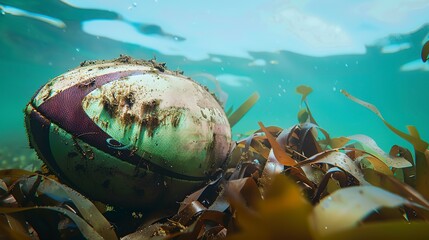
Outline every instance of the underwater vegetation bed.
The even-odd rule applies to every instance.
[[[108,205],[88,199],[73,189],[65,185],[44,166],[35,171],[21,169],[20,161],[25,162],[26,158],[16,160],[11,169],[0,170],[0,238],[5,239],[190,239],[271,239],[279,238],[302,239],[364,239],[397,238],[429,239],[429,156],[428,143],[421,139],[416,127],[408,126],[408,133],[399,130],[386,121],[376,107],[342,90],[344,96],[370,110],[379,117],[390,130],[413,145],[412,150],[396,145],[386,152],[379,148],[374,140],[364,134],[344,137],[333,137],[317,123],[311,112],[308,97],[312,91],[310,87],[302,85],[295,90],[301,95],[301,109],[297,115],[298,123],[286,129],[259,123],[259,129],[249,136],[237,141],[229,157],[229,163],[221,174],[200,189],[188,195],[177,209],[164,209],[153,212],[142,212]],[[227,112],[232,126],[256,101],[254,94],[235,113]],[[422,60],[426,62],[429,52],[429,42],[422,49]],[[1,150],[4,158],[8,157],[5,150]]]

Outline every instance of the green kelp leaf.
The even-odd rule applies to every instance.
[[[426,62],[429,58],[429,41],[427,41],[422,48],[421,54],[421,58],[423,62]]]
[[[373,139],[365,135],[360,134],[356,135],[348,136],[347,138],[358,142],[358,144],[354,143],[353,144],[354,147],[358,149],[363,150],[366,152],[371,154],[381,160],[385,163],[390,167],[401,168],[411,167],[412,165],[409,161],[402,157],[398,156],[391,156],[382,150],[376,143]]]
[[[296,88],[296,92],[302,95],[301,102],[301,103],[305,101],[307,97],[313,90],[311,87],[305,85],[301,85]]]
[[[265,135],[270,143],[271,147],[278,162],[286,166],[294,166],[296,163],[296,161],[289,156],[283,149],[273,136],[271,134],[265,127],[262,123],[263,122],[260,122],[258,123],[262,130],[264,131]]]
[[[54,198],[59,198],[63,201],[68,199],[73,202],[76,207],[83,218],[105,239],[110,239],[114,240],[118,239],[113,229],[110,224],[94,205],[92,202],[74,190],[60,183],[45,176],[36,173],[30,172],[23,170],[0,170],[0,177],[4,179],[15,179],[16,182],[20,178],[25,179],[26,175],[28,180],[30,177],[35,175],[39,176],[43,178],[43,180],[37,188],[38,194],[49,196]]]
[[[351,175],[359,181],[363,185],[368,184],[364,177],[363,173],[359,167],[357,162],[353,161],[349,156],[342,152],[340,152],[336,149],[328,150],[320,153],[313,156],[308,159],[298,163],[298,166],[302,166],[310,164],[323,163],[329,164],[339,168],[345,171]]]
[[[322,236],[345,230],[350,229],[358,225],[363,219],[376,210],[384,207],[393,208],[405,205],[412,205],[418,207],[418,205],[398,195],[389,192],[374,186],[353,186],[346,188],[340,189],[321,200],[319,204],[314,207],[311,217],[311,221],[316,232]]]
[[[383,122],[389,129],[402,138],[406,140],[412,144],[417,151],[423,152],[428,148],[429,144],[426,142],[417,137],[407,134],[397,129],[385,120],[377,108],[373,105],[369,103],[359,99],[351,95],[345,90],[342,89],[341,92],[342,93],[348,98],[353,101],[367,108],[376,114]]]
[[[403,239],[422,240],[429,239],[429,223],[424,221],[418,221],[408,222],[402,221],[395,220],[397,221],[386,221],[380,222],[366,223],[360,226],[352,228],[342,231],[327,235],[327,236],[319,238],[319,240],[331,240],[338,239],[357,240],[361,240],[363,239],[368,240],[399,239]]]
[[[255,92],[236,110],[230,115],[228,116],[228,120],[230,124],[231,128],[232,127],[248,112],[259,99],[259,97],[260,97],[258,92]]]
[[[29,213],[34,215],[32,216],[36,216],[43,212],[49,212],[53,214],[60,214],[65,216],[71,219],[76,225],[79,229],[81,234],[87,239],[104,240],[104,238],[95,231],[92,226],[91,226],[76,214],[73,212],[64,208],[60,207],[36,206],[38,207],[15,208],[0,208],[0,213],[4,213],[8,214],[15,213]]]

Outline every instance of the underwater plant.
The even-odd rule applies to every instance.
[[[346,97],[374,112],[390,130],[414,145],[414,157],[410,150],[396,145],[387,153],[378,147],[375,141],[368,136],[358,135],[343,137],[331,137],[328,132],[318,125],[311,113],[307,98],[313,89],[306,86],[299,86],[296,91],[302,95],[301,109],[298,113],[298,123],[290,128],[284,129],[259,123],[260,129],[249,136],[236,142],[223,173],[200,189],[187,196],[177,209],[166,209],[153,212],[135,212],[131,209],[114,207],[91,201],[72,189],[64,185],[44,167],[39,173],[15,169],[0,171],[0,237],[11,239],[120,239],[125,240],[148,239],[307,239],[375,239],[400,238],[429,239],[429,193],[427,187],[429,183],[429,156],[428,143],[420,138],[415,126],[408,126],[409,134],[398,130],[385,120],[375,106],[351,95],[346,90],[341,91]],[[240,108],[243,115],[253,104],[256,97],[252,96]]]

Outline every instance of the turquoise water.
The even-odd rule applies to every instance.
[[[300,107],[300,96],[294,91],[297,86],[304,84],[312,87],[314,91],[308,99],[311,110],[318,123],[334,137],[361,134],[371,136],[385,152],[394,144],[412,147],[388,130],[375,114],[346,98],[340,93],[340,89],[345,89],[350,93],[377,106],[387,121],[405,132],[407,124],[416,126],[422,138],[429,141],[429,64],[419,60],[422,46],[429,35],[428,4],[421,1],[408,9],[405,4],[397,6],[389,1],[375,1],[377,5],[371,6],[369,1],[361,1],[367,5],[358,5],[369,16],[354,10],[357,3],[350,1],[349,6],[343,1],[327,1],[323,6],[314,1],[272,1],[248,1],[240,6],[223,1],[204,5],[198,1],[185,1],[180,5],[171,1],[86,1],[22,1],[2,1],[0,3],[0,47],[0,70],[1,74],[0,99],[2,110],[0,121],[0,160],[12,165],[20,159],[36,158],[28,146],[23,121],[23,109],[37,89],[50,79],[78,66],[83,60],[110,59],[126,54],[136,58],[150,59],[156,57],[157,61],[166,62],[169,69],[180,70],[216,91],[214,84],[200,74],[210,74],[217,78],[224,92],[229,95],[225,106],[238,106],[255,91],[260,92],[260,99],[247,115],[233,128],[233,134],[239,135],[259,128],[257,122],[287,128],[297,123],[296,115]],[[393,8],[402,10],[395,16],[384,16]]]

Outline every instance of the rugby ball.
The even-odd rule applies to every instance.
[[[218,101],[205,87],[176,71],[168,71],[164,65],[153,60],[147,61],[133,59],[127,56],[122,56],[117,59],[106,61],[85,61],[79,67],[53,79],[39,89],[25,108],[25,122],[30,145],[37,151],[38,155],[55,174],[65,183],[92,199],[119,206],[144,209],[170,206],[176,204],[188,194],[208,181],[212,176],[226,161],[231,145],[231,129],[225,113]]]

